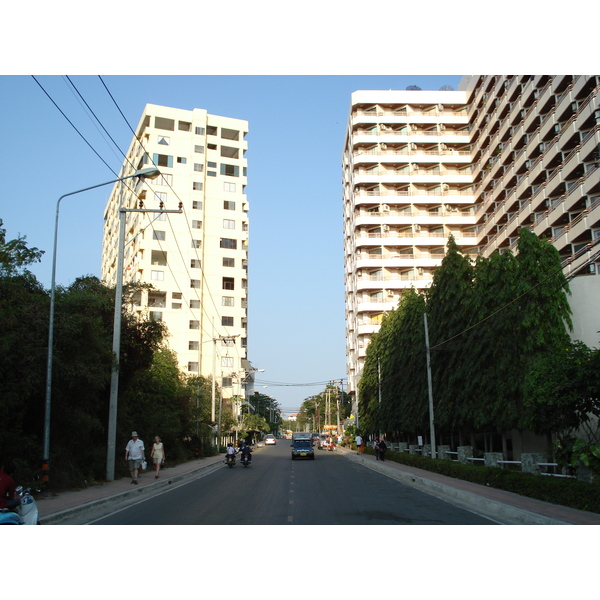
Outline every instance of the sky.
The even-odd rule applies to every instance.
[[[457,89],[461,76],[343,76],[309,75],[100,76],[25,75],[0,77],[0,106],[3,122],[2,166],[5,174],[0,213],[9,240],[24,234],[29,245],[46,251],[41,262],[29,268],[46,288],[50,288],[53,234],[57,200],[61,195],[114,179],[126,151],[146,103],[189,109],[202,108],[213,114],[248,120],[247,140],[249,221],[249,297],[248,358],[258,370],[255,389],[276,399],[284,412],[297,411],[304,399],[321,391],[328,381],[345,379],[344,279],[341,162],[351,94],[359,89],[404,89],[411,84],[434,91],[447,84]],[[100,275],[103,214],[111,185],[63,199],[60,207],[56,283],[66,286],[82,275]]]

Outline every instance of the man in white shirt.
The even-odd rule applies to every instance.
[[[128,463],[132,479],[132,484],[137,484],[138,471],[143,460],[145,460],[145,448],[142,440],[139,439],[136,431],[132,431],[132,438],[126,446],[125,459]]]
[[[355,439],[355,441],[357,449],[357,454],[361,454],[362,449],[363,441],[362,437],[359,435],[357,435]]]

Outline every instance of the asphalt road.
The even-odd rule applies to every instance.
[[[145,499],[93,522],[94,524],[133,525],[280,525],[287,524],[310,525],[441,525],[445,524],[466,525],[494,524],[494,522],[410,487],[345,458],[338,453],[315,449],[315,460],[291,460],[290,441],[278,440],[277,445],[264,447],[254,453],[253,464],[245,469],[239,461],[234,468],[222,467],[202,477],[173,488],[159,495]]]

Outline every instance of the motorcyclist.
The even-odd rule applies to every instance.
[[[232,443],[230,442],[227,447],[226,452],[226,460],[234,460],[234,458],[237,453],[236,449],[234,448]]]
[[[0,462],[0,509],[5,508],[12,510],[20,504],[20,498],[16,495],[14,479],[5,471],[5,466]]]
[[[252,450],[250,446],[246,444],[244,444],[241,448],[240,452],[242,455],[242,457],[247,457],[248,459],[248,463],[250,464],[252,460]]]

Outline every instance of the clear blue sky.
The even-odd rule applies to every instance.
[[[135,128],[146,103],[189,109],[204,108],[210,113],[248,120],[248,197],[250,205],[249,306],[248,356],[255,368],[266,370],[257,377],[256,389],[277,399],[285,410],[297,410],[305,398],[321,391],[324,386],[273,385],[324,382],[345,378],[344,290],[341,181],[341,160],[351,92],[361,89],[402,89],[414,84],[424,89],[438,89],[445,84],[457,88],[460,76],[106,76],[101,77],[130,125]],[[52,245],[56,201],[60,195],[113,179],[123,158],[64,76],[36,76],[52,101],[31,76],[4,76],[0,78],[0,102],[3,124],[2,162],[4,177],[0,215],[10,238],[25,234],[30,245],[47,251],[41,263],[31,269],[46,287],[50,286]],[[57,266],[57,283],[67,285],[86,273],[99,276],[104,208],[111,186],[66,198],[61,204]],[[123,153],[127,149],[133,134],[97,76],[69,76],[74,85]],[[54,104],[53,100],[94,149],[90,148]]]

